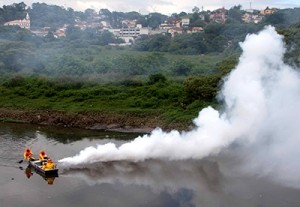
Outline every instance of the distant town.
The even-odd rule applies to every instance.
[[[88,9],[84,12],[85,17],[76,16],[73,26],[79,28],[80,30],[93,29],[99,30],[99,32],[104,31],[109,31],[117,38],[125,40],[120,45],[131,45],[137,37],[144,35],[167,34],[173,37],[179,34],[200,33],[204,31],[203,24],[213,23],[224,24],[227,22],[229,16],[239,15],[238,17],[244,24],[258,24],[263,20],[265,16],[276,13],[280,9],[266,7],[264,10],[257,10],[250,8],[242,11],[240,6],[236,6],[229,10],[222,8],[212,11],[207,11],[201,10],[197,7],[194,7],[193,12],[189,14],[184,12],[177,14],[173,14],[170,16],[161,15],[164,19],[154,26],[143,24],[140,17],[141,15],[136,12],[131,13],[138,14],[138,18],[129,18],[118,16],[112,20],[112,15],[115,13],[103,8],[98,12],[92,9]],[[17,26],[29,30],[36,35],[42,37],[46,36],[50,31],[54,36],[56,38],[65,37],[67,28],[70,24],[65,24],[57,29],[49,26],[39,27],[32,27],[30,9],[26,14],[23,19],[15,19],[4,23],[4,26]],[[144,16],[144,20],[156,14],[155,13]],[[229,12],[237,12],[234,10],[239,10],[240,12],[236,14],[232,14]],[[111,24],[113,20],[115,24]]]

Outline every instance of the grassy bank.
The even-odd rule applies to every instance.
[[[54,80],[38,77],[26,77],[18,76],[2,82],[0,86],[0,108],[5,109],[12,109],[32,112],[37,111],[41,112],[44,111],[56,113],[63,112],[61,116],[66,116],[66,114],[85,114],[89,117],[102,115],[103,122],[110,122],[107,124],[111,124],[112,120],[123,123],[126,118],[138,120],[144,125],[151,125],[150,127],[160,126],[164,128],[177,127],[182,129],[186,128],[192,124],[192,119],[196,117],[202,108],[215,103],[208,100],[191,100],[186,91],[184,84],[165,80],[163,76],[158,76],[145,82],[137,81],[127,81],[116,84],[102,85],[71,81],[67,79]],[[0,117],[3,119],[15,118],[13,117]],[[131,121],[128,125],[135,122]],[[98,121],[101,120],[101,116]]]

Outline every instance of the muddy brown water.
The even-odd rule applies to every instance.
[[[300,190],[296,188],[285,186],[265,177],[249,174],[245,175],[235,172],[235,166],[238,165],[239,159],[236,155],[223,153],[218,156],[206,158],[202,160],[169,161],[153,160],[138,163],[126,162],[118,162],[96,163],[69,169],[61,167],[59,171],[59,176],[49,181],[34,172],[28,171],[26,163],[17,163],[22,157],[24,147],[31,147],[34,153],[44,148],[54,160],[74,155],[86,147],[113,142],[118,145],[135,138],[139,134],[129,133],[120,133],[101,131],[92,131],[38,126],[32,125],[1,123],[0,128],[0,206],[4,207],[67,206],[73,207],[92,206],[136,207],[140,206],[171,207],[181,206],[230,207],[296,206],[300,206]]]

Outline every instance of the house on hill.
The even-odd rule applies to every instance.
[[[205,30],[201,27],[192,27],[191,33],[197,33],[202,32]]]
[[[188,27],[190,23],[190,18],[188,17],[183,17],[181,20],[181,26],[184,27]]]
[[[276,10],[275,9],[271,9],[268,7],[265,9],[260,11],[261,16],[262,15],[266,15],[273,14]]]
[[[242,17],[243,22],[248,23],[254,23],[256,24],[262,21],[263,17],[262,15],[259,15],[251,13],[245,13]]]
[[[19,20],[15,20],[4,23],[4,26],[18,26],[22,28],[30,30],[30,18],[28,12],[26,16],[24,19]]]
[[[209,17],[211,21],[213,21],[217,23],[221,23],[223,24],[226,22],[227,18],[227,11],[224,7],[219,9],[218,9],[214,11],[210,14],[210,17]]]

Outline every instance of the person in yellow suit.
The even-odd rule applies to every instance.
[[[48,171],[46,170],[50,170],[55,169],[55,163],[52,163],[54,162],[50,159],[48,159],[46,163],[42,166],[42,169]]]

